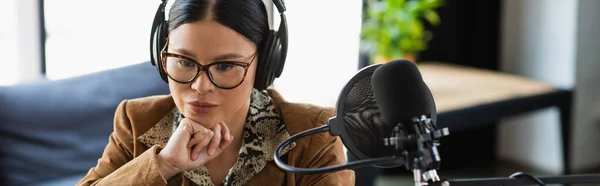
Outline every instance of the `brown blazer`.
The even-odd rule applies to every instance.
[[[156,154],[163,148],[157,145],[149,147],[136,139],[150,129],[164,116],[175,107],[173,100],[169,94],[164,96],[154,96],[122,101],[116,111],[114,122],[114,131],[109,137],[109,142],[96,166],[91,168],[88,173],[77,185],[190,185],[190,180],[179,174],[168,180],[163,179],[158,170],[156,159]],[[343,164],[346,160],[341,141],[338,137],[332,137],[327,132],[302,138],[296,141],[296,146],[288,152],[287,163],[294,167],[312,168]],[[248,181],[246,185],[285,185],[289,186],[320,185],[354,185],[354,174],[353,170],[347,170],[329,173],[305,175],[288,173],[278,168],[276,164],[271,161],[258,173]],[[285,101],[277,91],[270,89],[268,91],[290,134],[293,135],[302,131],[326,124],[328,119],[334,115],[334,109],[321,107],[309,104],[292,103]]]

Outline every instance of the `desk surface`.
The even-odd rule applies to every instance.
[[[570,174],[571,170],[570,156],[571,132],[571,107],[573,90],[557,89],[548,84],[528,78],[511,74],[440,63],[419,63],[418,65],[425,82],[431,90],[434,97],[438,114],[437,127],[449,127],[451,132],[469,130],[504,117],[515,115],[547,107],[557,107],[560,113],[562,140],[564,174]]]
[[[436,105],[438,113],[462,109],[490,103],[543,94],[558,91],[550,85],[524,77],[510,74],[468,67],[439,63],[418,63],[418,67],[422,74],[424,80],[432,92]]]

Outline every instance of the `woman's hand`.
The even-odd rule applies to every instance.
[[[203,165],[217,156],[227,147],[231,144],[233,138],[226,124],[222,122],[211,129],[208,129],[201,125],[185,117],[180,123],[178,127],[169,140],[167,144],[162,151],[158,154],[157,158],[159,170],[162,176],[168,180],[173,176],[183,171],[195,169]]]

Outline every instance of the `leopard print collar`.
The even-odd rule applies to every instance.
[[[243,143],[240,149],[238,159],[235,164],[230,170],[222,185],[229,186],[234,186],[243,185],[257,173],[261,171],[269,161],[273,161],[273,155],[278,145],[290,136],[284,124],[273,103],[273,101],[266,91],[259,91],[254,89],[251,95],[251,102],[243,132]],[[166,146],[168,140],[182,118],[179,111],[176,106],[152,128],[137,138],[141,142],[149,147],[156,145]],[[197,185],[204,185],[213,186],[208,170],[204,165],[197,169],[183,172],[182,174]],[[282,150],[282,154],[286,153],[294,147],[295,143]]]

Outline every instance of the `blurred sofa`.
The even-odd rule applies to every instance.
[[[89,169],[97,163],[108,141],[108,137],[113,129],[113,119],[116,107],[122,100],[153,95],[169,94],[168,85],[161,80],[155,68],[148,61],[133,65],[66,79],[52,81],[48,80],[10,86],[0,86],[0,185],[37,185],[41,186],[54,185],[73,185],[86,174]]]

